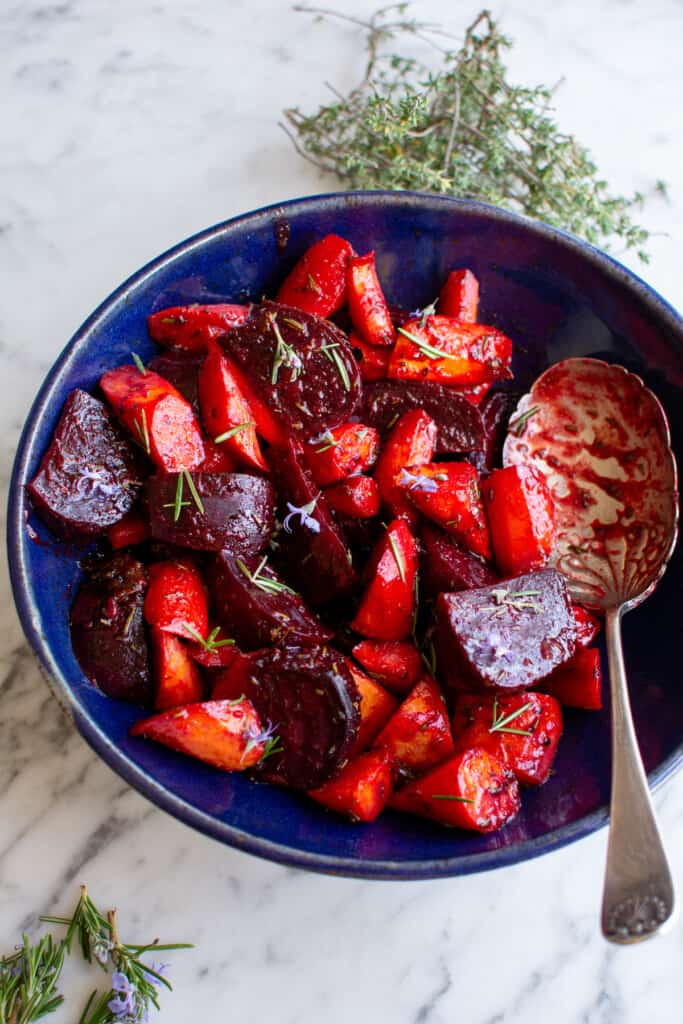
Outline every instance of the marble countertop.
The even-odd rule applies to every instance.
[[[665,1024],[681,1020],[683,929],[679,919],[667,935],[641,947],[612,949],[599,938],[597,921],[606,838],[604,833],[535,861],[489,874],[438,882],[382,883],[318,877],[253,858],[210,841],[151,806],[95,757],[53,701],[22,638],[3,569],[0,609],[0,946],[7,950],[38,913],[66,911],[84,879],[103,906],[118,902],[126,933],[196,943],[197,950],[171,958],[175,994],[161,997],[164,1024],[219,1021],[346,1024],[352,1021],[405,1024],[534,1024],[550,1019],[556,1024]],[[276,124],[283,102],[310,108],[326,96],[323,79],[347,89],[362,71],[359,33],[350,25],[319,24],[276,0],[117,0],[7,0],[0,8],[0,278],[1,472],[5,488],[20,427],[40,381],[66,340],[94,306],[134,269],[181,238],[245,209],[335,186],[296,156]],[[679,52],[683,21],[681,0],[507,0],[494,0],[493,9],[517,44],[511,59],[516,77],[531,83],[567,78],[555,99],[560,121],[589,144],[606,176],[618,189],[650,189],[658,176],[669,180],[671,202],[653,201],[646,220],[656,233],[646,278],[676,306],[683,307],[680,248],[683,231],[683,154],[679,103],[683,81]],[[660,790],[655,801],[679,886],[683,892],[683,775]],[[478,9],[470,0],[460,4],[420,2],[420,13],[462,29]],[[73,1024],[93,978],[69,967],[76,1003],[49,1019]],[[361,17],[374,10],[368,0],[339,5]]]

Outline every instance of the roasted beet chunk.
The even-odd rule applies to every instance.
[[[497,577],[491,568],[478,556],[463,547],[455,540],[439,529],[425,522],[422,531],[422,547],[423,551],[421,585],[426,596],[434,597],[443,592],[454,592],[496,584]]]
[[[129,554],[118,554],[92,568],[81,585],[71,612],[71,638],[75,655],[85,675],[110,697],[146,705],[152,698],[148,650],[143,617],[143,606],[147,581],[147,569]]]
[[[465,397],[447,386],[428,382],[377,381],[365,385],[363,405],[361,412],[363,422],[374,427],[385,435],[401,415],[412,409],[421,409],[430,415],[437,425],[436,453],[468,453],[484,447],[484,431],[480,413]]]
[[[271,484],[263,478],[241,473],[212,473],[196,472],[192,474],[157,474],[148,480],[145,491],[152,538],[172,544],[205,551],[227,550],[236,554],[245,555],[256,553],[265,547],[274,526],[274,492]]]
[[[191,406],[196,418],[200,417],[198,386],[199,372],[205,358],[205,352],[194,352],[180,353],[170,352],[157,355],[148,363],[148,368],[163,377],[170,382]]]
[[[311,789],[321,785],[336,775],[347,761],[356,739],[360,718],[360,695],[343,656],[328,648],[290,648],[257,652],[250,659],[254,683],[252,699],[263,725],[272,726],[282,751],[274,753],[265,760],[258,774],[270,781],[300,789]]]
[[[224,628],[227,635],[235,639],[241,647],[248,650],[271,645],[288,643],[299,647],[323,644],[331,639],[332,633],[323,626],[308,609],[301,599],[260,556],[237,558],[223,550],[207,567],[207,580],[215,616]]]
[[[529,687],[572,656],[575,646],[575,623],[565,579],[557,570],[548,569],[534,572],[490,586],[461,592],[441,594],[437,601],[437,642],[440,672],[451,685],[462,687],[477,684],[506,692]]]
[[[286,575],[312,604],[322,604],[347,591],[353,586],[356,576],[351,564],[351,554],[340,528],[335,521],[329,509],[325,498],[305,463],[301,443],[290,437],[286,447],[269,451],[269,459],[276,487],[282,501],[280,512],[285,526],[277,538],[278,561]]]
[[[141,484],[133,450],[110,416],[105,406],[86,392],[77,389],[70,393],[65,404],[50,445],[43,457],[38,472],[27,488],[37,511],[55,533],[67,538],[100,533],[121,519],[133,505]]]
[[[328,321],[294,308],[270,302],[254,308],[247,321],[219,340],[273,411],[294,431],[307,438],[348,421],[359,405],[361,386],[359,371],[346,335]]]
[[[470,460],[481,473],[491,471],[495,466],[500,464],[503,444],[507,430],[508,419],[518,403],[519,394],[508,392],[493,392],[484,398],[479,408],[483,427],[483,441],[479,450],[471,455]]]

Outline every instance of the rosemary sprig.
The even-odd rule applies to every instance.
[[[534,598],[540,596],[541,590],[522,590],[510,592],[504,588],[495,588],[492,592],[494,605],[483,606],[481,611],[494,611],[497,617],[503,617],[509,608],[519,611],[526,610],[540,613],[543,607]]]
[[[205,514],[203,503],[197,490],[193,479],[189,471],[185,469],[182,469],[181,474],[184,478],[196,507],[201,515]]]
[[[540,411],[540,406],[536,405],[531,407],[527,410],[510,420],[508,426],[510,432],[519,437],[523,435],[527,422]]]
[[[197,491],[196,486],[188,470],[182,469],[177,477],[176,489],[174,501],[163,505],[164,508],[173,508],[173,521],[178,522],[183,508],[191,506],[192,502],[184,499],[184,485],[187,484],[191,496],[200,514],[204,516],[205,512],[202,500]]]
[[[321,345],[320,349],[328,360],[334,365],[342,381],[344,389],[348,392],[351,386],[350,379],[346,368],[338,352],[339,344],[335,342]]]
[[[219,435],[214,438],[214,443],[219,444],[237,435],[250,427],[254,426],[253,421],[246,421],[231,428],[225,432]]]
[[[293,595],[297,594],[292,588],[280,581],[272,577],[263,575],[263,571],[267,564],[267,556],[264,556],[254,572],[252,573],[244,562],[240,559],[236,559],[236,563],[241,572],[245,575],[248,580],[259,589],[268,594],[277,594],[285,592]]]
[[[438,800],[462,802],[471,804],[475,803],[474,799],[456,795],[444,794],[431,794],[431,799]]]
[[[497,698],[494,698],[492,713],[492,723],[488,731],[491,733],[500,732],[526,736],[530,736],[533,730],[524,730],[516,728],[510,728],[509,724],[533,706],[531,702],[527,702],[522,706],[506,715],[502,711],[499,715],[497,708]]]
[[[33,946],[25,933],[22,937],[22,945],[11,955],[0,959],[0,1021],[4,1024],[29,1024],[56,1010],[63,1001],[63,996],[58,993],[57,989],[65,957],[68,951],[67,943],[63,940],[56,942],[50,934],[42,938]]]
[[[223,647],[235,644],[235,640],[230,638],[221,639],[217,639],[221,626],[216,626],[206,638],[203,638],[199,632],[189,623],[183,622],[183,627],[188,634],[194,640],[208,653],[212,653],[217,650]]]
[[[410,17],[405,2],[382,7],[366,20],[334,10],[298,5],[294,10],[353,23],[365,32],[366,64],[363,80],[345,96],[334,89],[332,101],[307,114],[297,107],[285,110],[283,127],[299,154],[327,173],[335,174],[347,188],[402,189],[442,193],[483,201],[526,214],[586,238],[589,242],[603,246],[618,238],[645,262],[649,232],[634,222],[633,213],[642,206],[645,197],[639,192],[629,197],[611,194],[587,149],[557,126],[551,105],[555,88],[519,86],[511,83],[505,58],[512,45],[488,10],[483,10],[468,27],[460,46],[441,27]],[[429,57],[422,60],[415,56],[415,44],[429,46]],[[657,180],[653,192],[666,195],[666,184]]]
[[[401,581],[405,583],[406,581],[406,567],[403,555],[393,535],[389,532],[388,538],[394,559],[398,568]]]
[[[139,371],[143,376],[147,374],[147,370],[142,360],[139,355],[135,352],[131,352],[132,358],[136,366]]]
[[[420,351],[428,358],[433,360],[445,358],[449,358],[450,354],[447,352],[429,344],[418,336],[410,332],[399,326],[397,330],[419,348]]]
[[[132,420],[139,442],[149,456],[151,452],[150,439],[146,415],[146,410],[142,407],[140,415],[140,422],[136,419]]]
[[[272,313],[267,316],[276,339],[276,348],[271,373],[271,384],[276,385],[281,366],[291,369],[290,382],[297,381],[302,365],[301,359],[297,354],[292,346],[285,342],[277,322],[276,314]]]
[[[310,272],[307,275],[307,285],[308,289],[318,294],[322,294],[322,288]]]

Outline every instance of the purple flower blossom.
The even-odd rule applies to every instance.
[[[112,974],[112,990],[118,994],[108,1002],[108,1008],[119,1020],[124,1021],[131,1019],[136,1020],[137,1004],[136,989],[124,973],[117,971]]]
[[[438,490],[438,486],[435,480],[423,475],[416,475],[403,468],[401,471],[399,482],[401,486],[408,486],[410,490],[418,490],[427,493],[436,493]]]
[[[153,960],[149,967],[160,975],[164,975],[168,969],[169,964],[163,963],[156,964]],[[153,975],[146,972],[143,972],[146,981],[154,986],[158,986],[160,983],[158,978]]]
[[[320,523],[311,514],[315,508],[319,495],[310,502],[303,506],[298,507],[287,501],[287,506],[289,511],[282,524],[284,529],[287,533],[292,533],[290,522],[298,516],[302,526],[306,527],[316,534],[320,532]]]

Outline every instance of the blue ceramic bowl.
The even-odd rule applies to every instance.
[[[655,293],[621,265],[584,243],[543,225],[485,205],[420,194],[370,192],[316,196],[249,213],[201,233],[149,263],[113,292],[82,326],[51,369],[31,411],[17,452],[9,509],[9,557],[16,600],[23,627],[46,672],[55,695],[87,741],[113,769],[148,798],[183,821],[227,844],[277,861],[319,871],[372,878],[412,879],[455,875],[498,867],[542,854],[594,831],[606,822],[610,766],[608,713],[568,712],[554,775],[543,788],[525,793],[521,816],[502,831],[488,836],[469,835],[388,811],[374,824],[354,825],[327,812],[303,796],[221,773],[148,742],[129,738],[128,730],[140,710],[104,697],[83,677],[69,644],[68,609],[79,580],[79,551],[55,542],[27,505],[24,486],[33,475],[70,389],[95,387],[103,370],[129,360],[131,348],[151,357],[152,343],[141,349],[147,313],[165,306],[194,301],[245,301],[270,293],[309,244],[331,231],[347,237],[359,252],[375,249],[388,300],[414,309],[428,304],[452,267],[469,265],[482,283],[481,320],[501,327],[514,341],[516,386],[523,390],[550,364],[569,356],[590,355],[621,363],[642,376],[660,399],[670,418],[675,451],[683,456],[683,320]],[[651,783],[656,786],[675,771],[683,759],[683,697],[674,667],[680,660],[678,641],[683,615],[683,567],[680,549],[655,595],[627,619],[625,646],[638,736]]]

